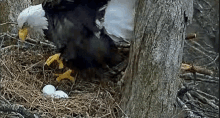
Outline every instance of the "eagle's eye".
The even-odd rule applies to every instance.
[[[22,29],[28,26],[28,24],[29,23],[25,22],[22,27]]]

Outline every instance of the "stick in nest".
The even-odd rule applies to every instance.
[[[194,73],[195,72],[207,75],[213,75],[214,72],[205,68],[204,68],[200,66],[196,66],[188,64],[186,64],[182,63],[181,69],[187,71]]]
[[[15,22],[4,22],[6,23],[1,23],[0,26],[4,25],[11,24],[17,25],[17,23]]]
[[[0,111],[7,112],[13,112],[18,113],[24,117],[29,118],[38,118],[38,115],[34,114],[30,112],[20,105],[14,105],[6,104],[2,104],[0,107]]]
[[[41,41],[37,41],[33,39],[29,38],[28,38],[24,41],[27,42],[32,45],[41,44],[43,46],[47,46],[52,48],[56,48],[57,47],[52,44],[48,42],[46,42],[46,43]],[[18,38],[18,34],[14,34],[10,33],[6,32],[8,33],[4,32],[6,33],[0,33],[0,37],[7,36],[13,39],[15,39],[21,42]]]

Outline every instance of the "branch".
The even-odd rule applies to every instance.
[[[24,107],[20,105],[10,104],[11,103],[7,100],[2,96],[1,95],[0,101],[1,105],[0,103],[0,111],[9,113],[13,112],[17,113],[21,116],[25,118],[27,117],[28,118],[39,118],[39,115],[35,114],[32,113],[25,109]]]
[[[2,60],[0,58],[0,60],[4,66],[8,71],[11,75],[12,76],[15,78],[16,77],[10,70]]]
[[[210,51],[205,49],[203,45],[202,47],[198,42],[194,41],[192,41],[192,42],[200,47],[200,49],[204,50],[204,52],[210,53],[215,55],[219,53],[213,52],[215,51]]]
[[[186,44],[190,46],[190,47],[199,52],[207,57],[211,60],[215,60],[210,56],[208,55],[204,52],[194,46],[190,45],[186,40],[185,43]]]
[[[20,105],[13,105],[5,104],[1,104],[0,107],[0,111],[5,112],[13,112],[18,113],[24,117],[31,118],[38,118],[39,116],[35,114],[31,113],[22,106]]]
[[[194,73],[195,72],[207,75],[213,75],[214,72],[208,69],[204,68],[200,66],[196,66],[188,64],[182,63],[181,68],[181,70],[188,71]]]
[[[201,81],[205,82],[214,83],[218,84],[220,82],[217,80],[203,79],[200,79],[205,77],[204,76],[200,78],[197,77],[195,79],[193,77],[193,73],[187,73],[185,74],[180,74],[180,77],[185,79],[186,80],[194,80]],[[196,75],[197,76],[198,74],[199,73],[195,73]],[[210,76],[209,75],[209,77],[210,77]]]
[[[15,22],[4,22],[6,23],[1,23],[0,26],[4,25],[11,24],[17,25],[17,23]]]
[[[17,39],[18,35],[13,34],[9,34],[7,31],[7,33],[3,32],[5,33],[0,33],[0,37],[7,36],[13,39]]]
[[[200,118],[198,116],[194,115],[194,114],[187,106],[179,97],[177,97],[177,101],[181,108],[185,110],[187,114],[187,116],[189,116],[191,118]]]
[[[56,48],[57,47],[52,44],[48,42],[46,43],[41,41],[37,41],[33,39],[29,38],[28,37],[25,41],[25,43],[27,43],[31,45],[41,44],[43,46],[47,46],[52,48]],[[8,33],[0,33],[0,37],[7,36],[13,39],[15,39],[19,41],[19,42],[23,42],[22,41],[18,39],[18,34],[14,34],[10,33],[6,32]]]
[[[189,100],[186,102],[194,106],[194,109],[199,110],[197,109],[207,112],[217,113],[217,109],[216,111],[213,111],[213,109],[205,109],[201,108],[201,106],[200,105],[196,105],[195,102],[202,104],[203,103],[201,103],[193,98],[189,92],[187,92],[186,95]]]
[[[217,54],[216,58],[211,62],[203,66],[208,66],[216,62],[217,59],[219,59],[219,54]]]
[[[15,45],[11,45],[7,46],[3,48],[0,49],[0,51],[3,51],[8,50],[12,48],[16,48],[21,47],[21,46]],[[25,48],[25,46],[22,46],[23,47],[21,48]]]
[[[219,102],[219,99],[214,96],[211,95],[199,90],[196,90],[196,92],[198,92],[200,94],[206,95],[204,96],[211,98],[209,99],[213,99],[217,102]]]
[[[188,34],[185,39],[186,40],[192,39],[196,38],[196,33],[191,33],[193,34]]]
[[[197,73],[196,72],[196,76],[201,78],[212,79],[216,81],[219,81],[219,77],[213,77],[208,75]],[[192,76],[192,73],[191,74]]]
[[[219,107],[216,105],[210,100],[209,100],[198,93],[194,91],[190,91],[191,95],[194,97],[198,98],[201,102],[209,105],[214,108],[214,109],[219,110]]]
[[[35,39],[27,38],[28,39],[24,40],[30,43],[36,44],[40,44],[44,46],[48,46],[54,48],[55,48],[57,47],[52,44],[39,41],[33,40]]]

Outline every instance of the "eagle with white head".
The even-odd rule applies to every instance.
[[[43,36],[47,39],[53,42],[57,48],[59,53],[52,56],[45,62],[49,66],[55,59],[59,64],[59,68],[63,68],[63,64],[71,69],[65,72],[66,73],[60,75],[57,79],[59,81],[65,78],[75,81],[73,77],[71,77],[72,69],[77,70],[84,70],[90,68],[99,68],[107,65],[112,66],[118,64],[121,60],[121,58],[117,51],[117,43],[123,42],[128,44],[133,37],[134,21],[134,10],[135,0],[46,0],[41,4],[37,5],[28,7],[21,12],[17,19],[19,30],[19,38],[24,41],[29,33],[30,37],[33,33],[37,33]],[[104,6],[107,6],[104,10]]]
[[[24,41],[29,31],[30,36],[32,32],[34,33],[38,33],[43,36],[45,35],[43,31],[44,29],[48,29],[48,22],[46,17],[45,16],[45,12],[42,7],[42,4],[38,4],[40,5],[32,6],[31,6],[23,10],[20,14],[17,19],[18,26],[20,30],[19,31],[19,38]]]

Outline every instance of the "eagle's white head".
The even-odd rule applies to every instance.
[[[27,34],[32,35],[34,33],[40,33],[40,35],[44,35],[43,29],[48,29],[48,22],[46,17],[45,16],[45,12],[42,7],[42,4],[38,4],[40,5],[31,6],[23,10],[19,15],[17,19],[17,21],[19,29],[19,38],[24,41],[27,36]]]

